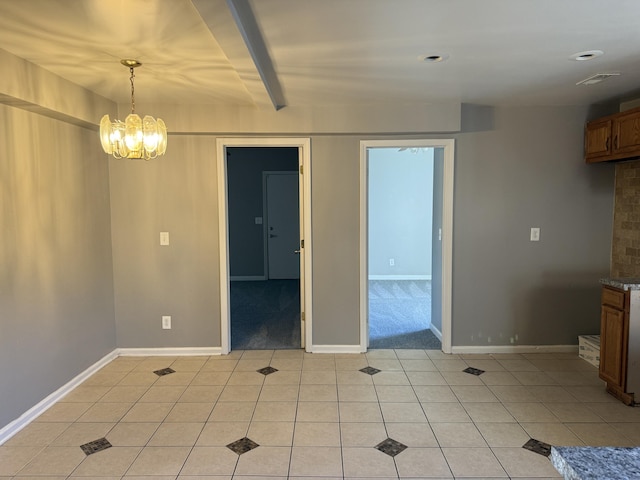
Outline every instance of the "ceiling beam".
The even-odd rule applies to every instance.
[[[5,72],[10,73],[0,76],[0,104],[23,109],[65,122],[86,128],[96,130],[100,119],[105,113],[114,116],[117,112],[117,104],[108,99],[92,92],[41,67],[0,48],[0,64]]]
[[[273,64],[254,14],[248,0],[227,0],[227,4],[252,58],[273,105],[276,110],[283,108],[286,104],[283,92]]]
[[[282,108],[284,101],[279,83],[276,78],[277,92],[280,92],[280,98],[276,98],[271,94],[276,90],[268,88],[263,71],[259,71],[258,66],[253,57],[245,38],[236,24],[236,18],[225,0],[191,0],[193,5],[238,75],[256,105],[261,108]]]

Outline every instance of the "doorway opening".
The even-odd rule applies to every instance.
[[[226,151],[227,158],[230,288],[231,348],[243,350],[300,348],[300,277],[298,252],[300,239],[299,218],[299,166],[298,149],[294,147],[229,147]]]
[[[310,330],[311,290],[308,285],[311,271],[310,233],[310,180],[302,173],[309,160],[309,139],[217,139],[220,234],[221,347],[223,354],[233,349],[305,348]]]
[[[453,169],[453,140],[431,141],[361,141],[361,348],[412,348],[450,351],[450,300]]]

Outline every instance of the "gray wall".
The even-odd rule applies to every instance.
[[[290,107],[276,111],[247,106],[145,105],[145,109],[166,120],[172,133],[167,155],[152,162],[107,159],[92,128],[104,112],[119,118],[116,104],[0,49],[0,139],[0,369],[0,429],[117,347],[211,347],[220,345],[218,212],[215,136],[224,131],[227,135],[312,136],[313,345],[356,345],[359,341],[359,140],[385,138],[375,132],[394,132],[394,138],[456,137],[453,275],[453,345],[576,344],[576,335],[599,331],[599,278],[609,272],[613,200],[614,165],[586,165],[582,158],[584,121],[608,112],[580,107],[473,107],[447,104]],[[529,227],[541,227],[541,242],[529,243]],[[173,316],[173,330],[160,329],[161,315]],[[160,231],[170,232],[171,246],[159,246]]]
[[[359,345],[359,183],[360,136],[320,136],[312,138],[312,214],[313,260],[313,343],[319,345]]]
[[[255,217],[263,217],[263,171],[298,171],[298,149],[290,147],[229,147],[227,151],[228,210],[230,254],[230,276],[264,276],[264,248],[263,225],[255,225]]]
[[[429,148],[415,153],[409,150],[398,151],[398,148],[381,148],[373,147],[368,149],[368,258],[369,276],[431,276],[433,201],[433,149]],[[390,258],[394,258],[395,266],[390,266]]]
[[[102,152],[95,132],[8,106],[0,105],[1,138],[0,145],[0,283],[0,428],[9,423],[115,348],[115,339],[108,174],[106,155]]]
[[[576,335],[599,333],[599,277],[608,275],[610,256],[613,197],[613,165],[585,165],[583,158],[583,129],[588,109],[574,107],[500,108],[486,112],[484,118],[462,120],[469,132],[457,135],[454,208],[453,345],[507,345],[511,342],[524,345],[577,344]],[[541,242],[529,242],[530,227],[541,227]]]
[[[3,241],[0,245],[2,268],[0,356],[0,425],[8,422],[107,353],[117,347],[208,347],[220,345],[218,238],[215,134],[171,135],[167,155],[153,162],[108,159],[100,152],[95,133],[9,107],[2,107],[3,142],[0,150]],[[585,165],[581,156],[586,107],[502,108],[464,111],[462,134],[419,135],[433,138],[454,136],[457,140],[454,203],[453,344],[458,346],[526,344],[575,344],[577,334],[598,332],[599,277],[608,274],[613,200],[613,166]],[[359,341],[359,141],[381,135],[312,135],[313,337],[314,345],[356,345]],[[160,329],[160,315],[173,315],[173,330]],[[541,242],[529,243],[529,227],[541,227]],[[159,231],[169,231],[172,245],[159,246]],[[111,210],[111,245],[109,241],[109,206]],[[111,273],[111,248],[113,252],[113,279]],[[394,138],[410,138],[399,133]]]
[[[587,109],[574,107],[502,108],[466,112],[465,132],[456,135],[453,276],[453,345],[510,345],[512,337],[515,344],[575,344],[578,334],[597,332],[599,317],[599,277],[608,273],[609,264],[613,190],[613,168],[587,165],[582,160],[582,132]],[[172,136],[167,156],[149,163],[111,161],[114,266],[118,346],[220,346],[216,180],[214,136]],[[359,145],[363,135],[312,135],[313,310],[313,345],[354,345],[359,343]],[[160,330],[160,315],[174,315],[174,330]],[[158,231],[170,231],[173,245],[158,247]],[[529,227],[541,227],[541,242],[529,243]]]
[[[159,159],[147,162],[143,161],[110,159],[111,199],[117,341],[119,347],[208,347],[220,345],[220,325],[217,178],[215,155],[215,139],[207,136],[170,136],[167,154]],[[161,318],[164,314],[172,316],[172,330],[161,330]],[[160,246],[158,234],[162,231],[169,232],[170,246]]]

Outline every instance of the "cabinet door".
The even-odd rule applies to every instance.
[[[611,140],[612,124],[612,120],[605,120],[595,121],[587,123],[585,133],[585,158],[587,162],[592,162],[605,160],[607,156],[612,155],[612,144]]]
[[[626,357],[625,312],[603,305],[601,312],[601,342],[600,367],[600,378],[604,380],[609,384],[617,387],[624,392],[625,385],[626,373],[624,366]]]
[[[640,112],[635,112],[621,114],[615,118],[613,125],[613,133],[614,137],[613,144],[613,154],[624,153],[635,153],[640,155]]]

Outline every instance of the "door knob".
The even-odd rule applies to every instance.
[[[274,234],[270,234],[269,237],[272,238],[276,237],[278,236]]]
[[[300,250],[296,250],[295,249],[294,254],[300,254]]]

